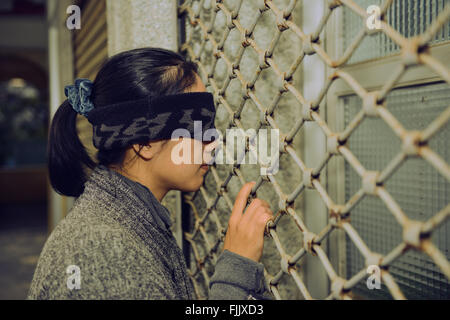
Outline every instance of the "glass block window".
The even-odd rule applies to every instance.
[[[436,18],[450,0],[394,0],[386,13],[386,21],[403,36],[409,38],[422,34],[426,29]],[[365,37],[360,44],[352,56],[348,63],[354,63],[395,54],[399,51],[399,46],[382,32],[379,32]],[[355,38],[357,34],[366,23],[360,16],[344,6],[343,14],[344,48],[347,48]],[[440,30],[431,42],[433,44],[444,42],[450,40],[450,23],[446,23]],[[379,0],[354,0],[355,3],[365,10],[371,5],[378,5],[380,8],[385,1]]]
[[[385,188],[391,195],[410,219],[426,221],[448,205],[450,196],[450,183],[429,164],[421,158],[408,158],[385,183]],[[387,108],[407,130],[421,130],[425,128],[445,110],[450,100],[450,89],[446,83],[434,83],[393,90],[387,97]],[[407,299],[450,299],[450,284],[446,277],[426,254],[411,249],[392,263],[388,269]],[[402,242],[402,229],[392,214],[378,197],[367,196],[351,211],[351,224],[372,251],[385,255]],[[401,149],[401,141],[380,118],[366,118],[349,138],[349,148],[367,170],[382,170]],[[351,240],[346,238],[347,280],[364,268],[364,258]],[[450,126],[445,126],[429,142],[430,148],[437,152],[448,164],[450,160],[450,150],[449,146]],[[450,260],[450,224],[444,222],[430,238],[446,257]],[[347,162],[345,168],[345,193],[347,202],[361,187],[361,178]],[[347,126],[361,108],[361,99],[355,95],[341,97],[344,107],[345,124]],[[376,298],[391,299],[391,295],[383,284],[380,290],[375,289],[369,290],[363,280],[354,288],[353,292],[365,298],[372,299]]]

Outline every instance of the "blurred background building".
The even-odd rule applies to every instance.
[[[46,238],[47,226],[47,212],[48,208],[46,174],[46,143],[48,123],[48,36],[46,18],[46,0],[20,1],[7,0],[0,3],[0,299],[23,299],[29,285],[38,254]]]
[[[356,0],[352,1],[292,0],[2,0],[0,8],[0,299],[25,299],[40,251],[48,235],[70,210],[74,199],[57,195],[48,185],[45,153],[49,121],[64,99],[64,86],[79,78],[94,79],[103,62],[115,53],[138,47],[162,47],[179,52],[199,64],[201,77],[218,105],[216,125],[223,133],[228,128],[279,128],[281,132],[280,171],[272,177],[261,177],[259,166],[219,165],[208,172],[204,186],[197,192],[187,195],[172,190],[163,201],[173,215],[173,231],[185,254],[198,297],[203,298],[219,252],[233,199],[244,181],[257,180],[257,196],[269,202],[277,217],[266,242],[262,261],[266,268],[268,284],[275,297],[284,299],[335,298],[419,298],[450,299],[449,231],[450,195],[449,143],[450,95],[450,0]],[[366,29],[366,8],[377,4],[388,22],[379,31]],[[382,287],[378,290],[368,290],[366,267],[371,264],[382,265]],[[80,116],[77,123],[81,139],[95,159],[90,124]],[[66,21],[74,12],[67,8],[76,4],[81,10],[81,29],[68,29]]]

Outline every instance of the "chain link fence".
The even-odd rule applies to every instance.
[[[272,0],[187,0],[179,4],[181,52],[198,65],[200,74],[209,92],[213,93],[217,109],[216,127],[223,133],[232,128],[245,131],[245,156],[249,157],[253,140],[262,129],[279,129],[279,171],[272,175],[260,175],[260,166],[248,163],[216,164],[207,172],[204,185],[195,193],[184,194],[184,239],[190,273],[198,298],[204,300],[216,260],[222,249],[229,216],[237,193],[245,182],[256,181],[251,195],[266,200],[274,213],[274,220],[268,223],[262,262],[265,266],[267,285],[275,299],[340,299],[390,297],[397,299],[414,298],[450,298],[449,227],[450,204],[448,200],[450,176],[449,160],[450,72],[448,57],[450,50],[450,2],[432,1]],[[375,58],[370,66],[390,65],[379,77],[381,84],[373,87],[365,80],[373,75],[360,76],[358,62]],[[422,83],[404,82],[423,69],[434,75]],[[365,9],[372,4],[378,5],[380,21]],[[370,289],[368,283],[380,276],[381,289]],[[312,17],[310,8],[319,8],[320,15]],[[345,87],[345,94],[337,95],[337,87]],[[378,59],[393,54],[388,60]]]

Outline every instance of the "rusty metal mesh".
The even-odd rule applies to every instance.
[[[446,6],[420,35],[407,38],[382,19],[380,30],[370,30],[364,25],[369,14],[352,0],[325,0],[325,13],[315,31],[306,34],[292,16],[301,1],[292,0],[283,8],[276,5],[277,1],[263,0],[251,1],[258,10],[245,19],[252,22],[243,24],[242,0],[235,1],[232,6],[225,1],[196,1],[188,0],[179,5],[178,14],[182,22],[182,31],[186,36],[180,51],[199,65],[199,72],[209,91],[213,93],[221,122],[222,128],[240,128],[253,127],[257,131],[262,128],[280,129],[280,178],[276,175],[258,176],[251,196],[257,196],[260,190],[266,188],[278,201],[267,201],[274,206],[274,219],[267,224],[268,237],[265,244],[272,243],[278,255],[278,270],[265,270],[267,285],[275,299],[293,298],[281,295],[280,284],[285,276],[290,276],[299,292],[299,298],[313,299],[305,280],[301,260],[309,254],[319,259],[329,279],[329,299],[352,299],[352,288],[368,276],[366,268],[371,265],[379,266],[383,283],[395,299],[406,298],[389,270],[390,264],[411,249],[427,254],[443,274],[450,280],[450,265],[447,258],[431,240],[433,232],[445,223],[450,214],[450,203],[424,221],[410,219],[385,187],[386,181],[410,158],[420,158],[427,162],[448,182],[450,178],[449,165],[427,142],[447,125],[450,117],[450,105],[423,130],[407,130],[387,108],[386,98],[406,71],[421,64],[430,69],[446,83],[450,85],[450,71],[445,64],[434,57],[428,49],[430,42],[450,19],[450,5]],[[192,229],[184,231],[184,238],[190,243],[193,258],[190,264],[190,275],[199,298],[205,298],[209,281],[216,259],[220,253],[227,227],[226,223],[233,206],[230,184],[241,186],[246,182],[243,165],[237,164],[212,166],[205,179],[205,183],[197,192],[185,195],[183,200],[189,205],[193,219]],[[397,68],[385,76],[385,83],[379,91],[369,91],[343,69],[363,39],[377,33],[383,33],[399,47],[400,57]],[[379,197],[403,230],[402,242],[385,255],[372,251],[362,239],[350,221],[352,209],[367,196]],[[353,153],[348,143],[349,138],[366,118],[382,119],[401,141],[401,147],[394,158],[380,171],[367,170]],[[343,80],[362,101],[362,108],[342,131],[333,130],[326,121],[321,104],[336,80]],[[357,36],[337,60],[327,53],[321,34],[334,11],[342,6],[361,17],[361,28]],[[331,234],[338,231],[346,234],[365,259],[366,267],[347,279],[337,271],[322,245]],[[361,178],[361,188],[344,203],[337,203],[330,196],[323,180],[325,167],[334,157],[342,157]],[[307,100],[295,80],[295,76],[307,56],[317,55],[331,71],[316,99]],[[314,122],[322,131],[326,140],[326,151],[322,159],[313,167],[308,167],[302,158],[301,143],[294,145],[295,137],[308,122]],[[313,233],[304,220],[304,212],[293,204],[308,190],[316,191],[324,203],[328,213],[328,224],[319,232]],[[284,95],[290,95],[298,113],[290,119],[291,126],[282,130],[275,116]],[[274,54],[275,49],[290,39],[283,36],[287,32],[302,45],[283,67]],[[261,19],[267,19],[268,14],[273,20],[272,33],[265,33],[267,46],[263,48],[256,35],[255,28]],[[288,160],[299,169],[301,179],[296,180],[295,187],[284,188],[285,179],[289,179],[291,168],[282,167]],[[264,101],[255,93],[258,82],[269,82],[274,92],[269,100]],[[256,61],[256,69],[247,78],[242,71],[247,67],[242,58],[247,54]],[[280,238],[294,238],[297,245],[295,252],[288,254]],[[279,226],[286,219],[294,223],[287,236]],[[250,105],[256,108],[250,123],[244,114]],[[382,16],[387,12],[393,1],[385,1],[381,7]],[[227,92],[233,85],[238,87],[239,99]],[[217,75],[216,69],[221,63],[225,71],[224,76]],[[217,26],[216,19],[220,14],[225,24]],[[234,43],[234,52],[226,51],[230,41]],[[251,137],[247,137],[246,151],[250,151],[249,144]]]

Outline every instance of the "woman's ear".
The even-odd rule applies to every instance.
[[[132,145],[133,150],[136,155],[145,160],[149,160],[154,156],[155,152],[154,150],[155,150],[154,146],[152,146],[152,143],[147,143],[149,144],[136,144]]]
[[[152,141],[145,144],[136,144],[132,145],[132,149],[133,149],[135,154],[144,160],[149,160],[156,156],[163,148],[167,141],[168,140],[160,140],[156,141]]]

